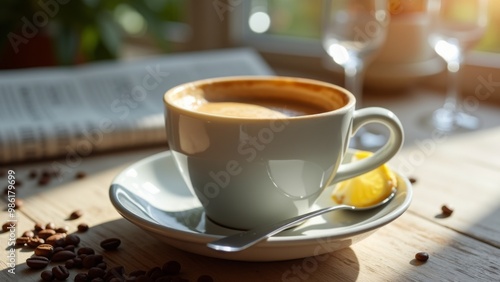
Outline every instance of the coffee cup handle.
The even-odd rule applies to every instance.
[[[345,163],[340,165],[332,182],[335,183],[354,177],[372,170],[382,165],[390,160],[399,151],[403,144],[404,138],[403,128],[399,120],[396,115],[387,109],[376,107],[370,107],[356,110],[353,115],[352,133],[351,138],[355,134],[358,129],[369,123],[379,123],[387,127],[390,132],[389,138],[385,145],[377,151],[371,156],[365,159],[350,163]]]

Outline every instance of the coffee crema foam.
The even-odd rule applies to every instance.
[[[285,118],[289,116],[277,110],[253,104],[234,102],[210,102],[208,103],[204,103],[196,107],[196,111],[210,114],[229,117],[250,118],[260,118],[264,119],[273,118]]]

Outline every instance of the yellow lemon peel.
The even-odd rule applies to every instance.
[[[332,193],[332,199],[337,203],[351,205],[358,207],[365,207],[374,205],[378,203],[389,196],[393,188],[397,187],[397,179],[394,174],[386,164],[385,164],[371,171],[353,178],[343,181],[337,184]],[[372,152],[364,151],[357,151],[353,157],[353,161],[366,158],[372,155]]]

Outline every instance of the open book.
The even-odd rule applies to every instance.
[[[248,49],[228,49],[223,50],[187,53],[150,58],[138,61],[94,63],[75,67],[62,67],[0,71],[0,164],[15,162],[76,155],[82,157],[100,151],[165,143],[163,95],[167,90],[182,83],[210,77],[241,75],[272,75],[272,71],[255,51]]]

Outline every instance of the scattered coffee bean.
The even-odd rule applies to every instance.
[[[64,250],[70,251],[75,253],[76,256],[75,250],[75,246],[70,244],[66,244],[64,247]]]
[[[45,240],[41,238],[37,237],[32,237],[31,239],[30,237],[27,243],[28,246],[34,248],[38,247],[40,245],[45,243]]]
[[[27,266],[33,269],[41,269],[46,267],[49,263],[49,259],[45,257],[41,256],[33,256],[29,258],[26,261]]]
[[[16,224],[15,222],[8,221],[6,222],[2,225],[2,231],[5,232],[9,231],[11,227],[12,228],[13,228],[17,225]]]
[[[417,182],[417,179],[413,177],[409,177],[409,180],[411,184],[413,184]]]
[[[143,270],[136,270],[131,272],[130,271],[129,276],[136,277],[144,275],[146,275],[147,272]]]
[[[34,251],[34,254],[38,256],[41,256],[49,258],[52,256],[54,249],[54,248],[52,245],[48,244],[41,244],[37,246]]]
[[[90,280],[87,273],[78,273],[74,278],[74,282],[86,282]]]
[[[429,254],[426,252],[418,252],[417,254],[416,252],[415,259],[422,262],[426,262],[429,258]]]
[[[452,208],[446,205],[444,205],[441,207],[442,213],[445,216],[449,216],[455,211]]]
[[[69,276],[70,274],[68,270],[65,266],[61,265],[59,265],[52,268],[52,273],[54,277],[58,280],[66,280]]]
[[[56,231],[52,229],[42,229],[44,230],[40,230],[37,234],[38,237],[44,239],[46,239],[50,237],[51,236],[56,234]]]
[[[167,261],[162,267],[162,272],[166,274],[173,275],[175,275],[179,273],[181,268],[181,266],[179,262],[177,261]]]
[[[103,249],[108,250],[113,250],[118,248],[121,243],[121,240],[117,238],[109,238],[102,241],[101,241],[100,245]]]
[[[59,227],[55,229],[56,233],[68,233],[69,231],[69,226],[62,226],[60,227]]]
[[[66,233],[54,233],[56,234],[52,235],[46,239],[46,243],[50,244],[56,247],[59,246],[65,246],[65,241]]]
[[[98,267],[91,267],[88,271],[87,273],[89,278],[91,279],[98,278],[104,278],[105,274],[106,274],[105,270],[102,269]]]
[[[16,239],[16,245],[21,246],[22,246],[28,243],[32,237],[19,237],[17,238]]]
[[[56,229],[56,225],[52,222],[50,222],[46,224],[45,229],[50,229],[54,230]]]
[[[81,171],[80,171],[76,173],[75,178],[78,179],[82,179],[86,177],[86,173]]]
[[[64,251],[60,251],[53,254],[51,261],[56,262],[63,262],[76,257],[76,254],[73,252],[66,250],[62,250]]]
[[[64,250],[64,247],[60,246],[56,246],[58,247],[54,247],[53,253],[55,254],[56,253]]]
[[[64,264],[67,269],[71,269],[76,267],[76,263],[75,262],[76,256],[75,259],[69,259],[65,261],[65,264]]]
[[[51,270],[45,270],[41,272],[41,277],[42,281],[53,281],[54,279],[54,278],[53,274]]]
[[[28,175],[29,179],[34,179],[38,176],[38,172],[35,170],[31,170]]]
[[[148,270],[148,273],[147,271],[146,275],[150,280],[154,281],[160,277],[164,275],[160,267],[156,266]]]
[[[81,232],[85,232],[89,230],[89,228],[88,224],[84,223],[80,223],[77,228],[78,228],[78,231]]]
[[[30,230],[23,232],[22,238],[23,237],[30,237],[30,238],[35,236],[34,232]]]
[[[36,223],[34,226],[35,233],[36,232],[38,232],[44,229],[42,224],[40,223]]]
[[[77,250],[77,254],[80,255],[84,254],[87,255],[91,255],[95,254],[95,253],[94,249],[93,249],[89,247],[82,247]]]
[[[84,213],[80,210],[76,210],[74,211],[70,214],[69,219],[73,220],[76,219],[80,218],[83,214]]]
[[[96,267],[100,268],[104,270],[108,269],[107,268],[107,263],[103,262],[102,262],[100,263],[96,266]]]
[[[68,245],[78,246],[80,242],[80,237],[78,235],[74,234],[70,234],[65,237],[65,244]]]
[[[83,266],[83,262],[82,258],[78,257],[76,257],[73,259],[74,263],[74,267],[77,268],[82,268]]]
[[[42,175],[39,179],[38,181],[38,185],[41,186],[45,186],[49,184],[51,180],[51,177],[50,176]]]
[[[90,254],[92,255],[88,255],[83,259],[82,264],[84,268],[89,269],[96,266],[103,261],[103,257],[102,255],[94,254]]]
[[[106,273],[105,278],[104,276],[105,281],[109,281],[110,279],[115,278],[121,279],[121,281],[125,280],[124,278],[125,270],[123,266],[115,266],[117,267],[110,268]],[[136,276],[131,274],[133,273],[129,274],[129,277],[134,277]],[[142,273],[145,274],[145,273],[146,272]]]

